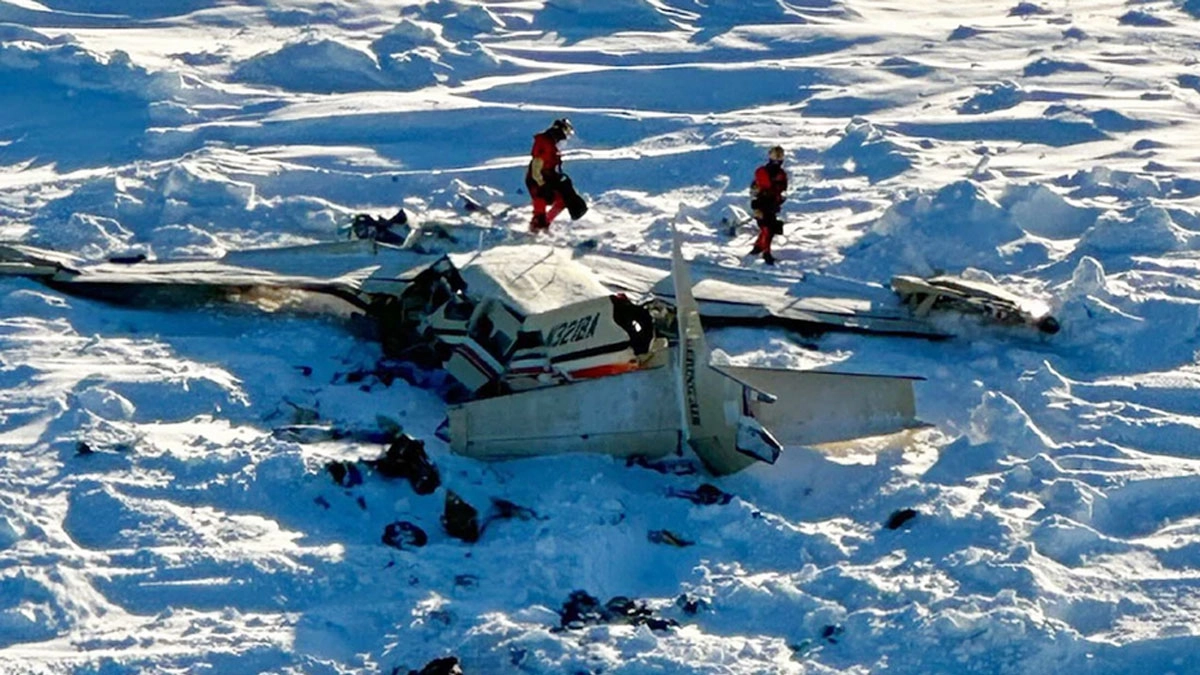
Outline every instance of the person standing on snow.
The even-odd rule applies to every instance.
[[[561,165],[562,160],[558,145],[574,133],[574,128],[568,119],[562,118],[556,120],[544,131],[535,135],[531,151],[532,158],[528,166],[525,181],[532,202],[533,214],[530,226],[530,232],[545,231],[566,205],[565,199],[566,194]]]
[[[779,220],[778,215],[785,200],[788,183],[787,175],[783,168],[784,149],[778,145],[771,148],[768,153],[768,162],[756,169],[750,191],[752,199],[751,204],[752,213],[759,228],[759,234],[750,255],[761,254],[765,263],[773,266],[776,260],[771,251],[771,243],[774,236],[782,233],[783,222]]]

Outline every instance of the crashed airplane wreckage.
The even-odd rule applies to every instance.
[[[1046,303],[1021,297],[992,283],[951,275],[939,275],[926,278],[902,275],[892,278],[891,286],[903,303],[911,309],[913,316],[923,318],[935,310],[948,310],[966,314],[981,315],[1000,324],[1015,326],[1027,326],[1049,335],[1057,334],[1061,328],[1057,319],[1050,314],[1050,308]]]
[[[469,254],[430,254],[364,239],[294,247],[232,252],[217,260],[87,263],[70,256],[19,245],[0,246],[0,274],[34,278],[63,292],[134,304],[203,302],[232,299],[279,307],[303,298],[321,298],[352,316],[372,318],[387,355],[440,364],[462,388],[447,412],[452,451],[485,460],[578,451],[653,458],[676,453],[687,443],[713,474],[733,473],[757,461],[774,462],[783,446],[820,444],[891,433],[918,426],[912,377],[732,366],[713,363],[701,321],[786,325],[808,332],[820,329],[944,338],[920,322],[877,309],[860,299],[791,296],[777,288],[765,301],[752,302],[743,291],[747,279],[722,280],[717,266],[693,265],[706,277],[694,286],[677,241],[670,267],[592,253],[576,258],[568,251],[535,244],[497,247]]]

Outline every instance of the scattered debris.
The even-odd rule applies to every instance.
[[[326,464],[326,469],[333,479],[335,483],[343,487],[352,487],[363,483],[362,475],[355,463],[344,461],[332,461]]]
[[[478,518],[478,511],[451,490],[447,490],[445,500],[444,511],[441,517],[441,523],[448,534],[465,542],[472,543],[477,542],[481,534]]]
[[[804,639],[797,643],[789,643],[788,646],[793,653],[791,657],[793,661],[802,661],[807,657],[822,649],[813,639]]]
[[[917,516],[918,512],[910,508],[905,508],[896,511],[891,514],[885,524],[886,528],[892,530],[898,529]]]
[[[451,438],[449,424],[449,419],[448,417],[436,428],[434,436],[446,443],[451,443]]]
[[[672,488],[668,488],[668,496],[673,497],[685,498],[699,505],[721,505],[728,504],[733,498],[732,494],[724,492],[715,486],[706,483],[701,485],[696,490],[679,490]]]
[[[371,240],[387,244],[402,245],[409,234],[407,213],[402,208],[389,218],[378,217],[363,213],[356,214],[351,221],[349,233],[353,239]]]
[[[109,256],[108,261],[111,263],[118,264],[131,265],[144,262],[148,259],[145,253],[139,253],[134,254]]]
[[[667,459],[652,461],[641,455],[636,455],[627,458],[626,463],[627,467],[637,466],[668,475],[692,475],[699,472],[699,468],[696,462],[685,458]]]
[[[477,200],[463,193],[461,206],[462,210],[468,213],[478,213],[486,216],[494,222],[505,218],[515,207],[511,205],[505,207],[498,212],[494,212],[486,206]]]
[[[414,670],[409,670],[407,675],[465,675],[457,657],[450,656],[435,659],[431,661],[418,671]],[[399,675],[398,669],[393,671],[393,675]]]
[[[286,441],[300,443],[315,443],[333,440],[339,440],[344,438],[343,432],[330,426],[306,424],[292,424],[274,428],[271,434],[273,438]]]
[[[703,598],[700,598],[689,593],[685,593],[677,597],[674,604],[684,613],[688,615],[694,615],[702,611],[706,611],[711,608],[709,601]]]
[[[370,384],[369,380],[373,380],[389,388],[395,381],[400,380],[416,386],[425,386],[429,373],[422,370],[422,366],[434,367],[439,363],[431,358],[431,352],[419,348],[423,345],[416,345],[404,353],[408,360],[384,358],[370,368],[361,368],[345,372],[335,373],[333,382],[350,384],[365,383]]]
[[[281,440],[305,444],[341,440],[351,440],[362,443],[391,443],[397,435],[388,429],[346,429],[328,425],[302,424],[291,424],[273,428],[272,437]]]
[[[625,596],[615,596],[602,606],[599,600],[581,589],[572,592],[560,611],[560,630],[573,629],[580,629],[588,625],[611,624],[645,625],[653,630],[663,630],[679,626],[678,622],[672,619],[659,617],[644,602],[636,602]]]
[[[844,633],[844,627],[839,624],[831,624],[826,626],[822,629],[821,636],[822,639],[831,644],[837,644],[840,636]]]
[[[428,541],[428,536],[420,527],[408,521],[396,521],[387,525],[382,536],[382,542],[387,545],[399,549],[424,547]]]
[[[392,478],[403,478],[408,480],[417,494],[424,495],[433,493],[441,483],[440,476],[436,466],[429,460],[424,448],[424,442],[403,434],[388,447],[383,457],[377,460],[367,460],[365,463],[384,476]]]
[[[130,442],[119,442],[101,447],[96,447],[85,441],[80,440],[75,443],[74,448],[76,456],[88,456],[96,454],[131,453],[135,450],[134,444]]]
[[[654,543],[659,543],[682,548],[694,545],[695,542],[686,539],[666,529],[656,530],[648,532],[648,540]]]
[[[543,520],[546,518],[540,516],[532,509],[518,505],[508,500],[494,497],[491,498],[492,506],[492,510],[487,520],[489,523],[493,520],[515,518],[521,520],[532,520],[539,519]]]
[[[647,607],[645,603],[636,602],[624,596],[616,596],[605,603],[604,608],[610,623],[622,623],[632,625],[645,625],[654,630],[664,630],[671,627],[677,627],[679,623],[672,619],[656,617],[651,609]]]
[[[499,520],[517,519],[522,520],[543,520],[547,517],[540,516],[532,509],[521,506],[502,498],[491,498],[491,507],[486,515],[481,518],[477,509],[469,504],[452,490],[447,490],[442,523],[448,534],[469,543],[477,541],[492,522]]]
[[[378,413],[375,417],[376,425],[381,432],[389,435],[389,442],[393,442],[403,434],[403,428],[401,424],[389,417]]]
[[[560,613],[560,627],[566,629],[578,629],[587,625],[605,623],[606,619],[603,608],[598,599],[581,590],[576,590],[571,592]]]
[[[320,418],[318,409],[320,404],[316,404],[311,408],[299,405],[289,400],[284,399],[283,403],[291,407],[293,410],[291,417],[291,423],[294,425],[310,425]]]

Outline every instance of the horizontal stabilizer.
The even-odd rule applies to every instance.
[[[885,434],[923,426],[917,417],[913,383],[921,378],[731,366],[713,366],[718,370],[756,390],[770,390],[780,401],[773,404],[751,399],[747,403],[750,413],[784,445],[811,445]]]

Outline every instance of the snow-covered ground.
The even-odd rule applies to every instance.
[[[529,221],[521,184],[531,135],[562,115],[576,124],[565,166],[593,206],[580,222],[559,221],[546,239],[562,247],[595,238],[601,249],[667,256],[672,225],[683,234],[687,257],[746,266],[752,231],[730,238],[715,224],[734,207],[746,208],[749,176],[773,143],[785,146],[793,183],[776,273],[835,275],[884,285],[893,274],[964,273],[1048,302],[1064,327],[1053,338],[946,317],[951,342],[724,329],[709,338],[738,362],[801,366],[840,362],[858,370],[919,375],[918,413],[933,426],[888,444],[853,443],[836,454],[791,447],[780,462],[722,479],[661,472],[585,455],[487,465],[452,455],[435,434],[445,406],[431,390],[370,376],[380,349],[329,318],[218,308],[117,308],[8,278],[0,292],[0,673],[406,673],[442,656],[457,656],[466,673],[1200,673],[1200,398],[1200,4],[1197,0],[896,2],[892,0],[444,0],[422,3],[373,0],[0,0],[0,237],[96,259],[139,252],[159,259],[334,239],[353,212],[389,214],[402,203],[418,220],[493,224],[455,207],[469,193],[503,215],[495,223],[519,233]],[[322,422],[368,428],[382,414],[424,442],[444,481],[432,496],[369,472],[360,486],[335,485],[325,463],[380,456],[382,445],[346,440],[301,444],[271,430],[315,413]],[[560,630],[560,610],[575,590],[642,602],[676,628],[601,623]],[[497,497],[534,510],[536,518],[495,521],[474,545],[447,536],[439,523],[446,488],[482,508]],[[403,519],[429,535],[426,546],[399,551],[380,542],[385,526]],[[728,504],[698,505],[670,495],[709,482],[736,496]],[[649,541],[648,533],[665,529],[695,544],[682,548]],[[884,525],[901,508],[917,514],[895,530]]]

